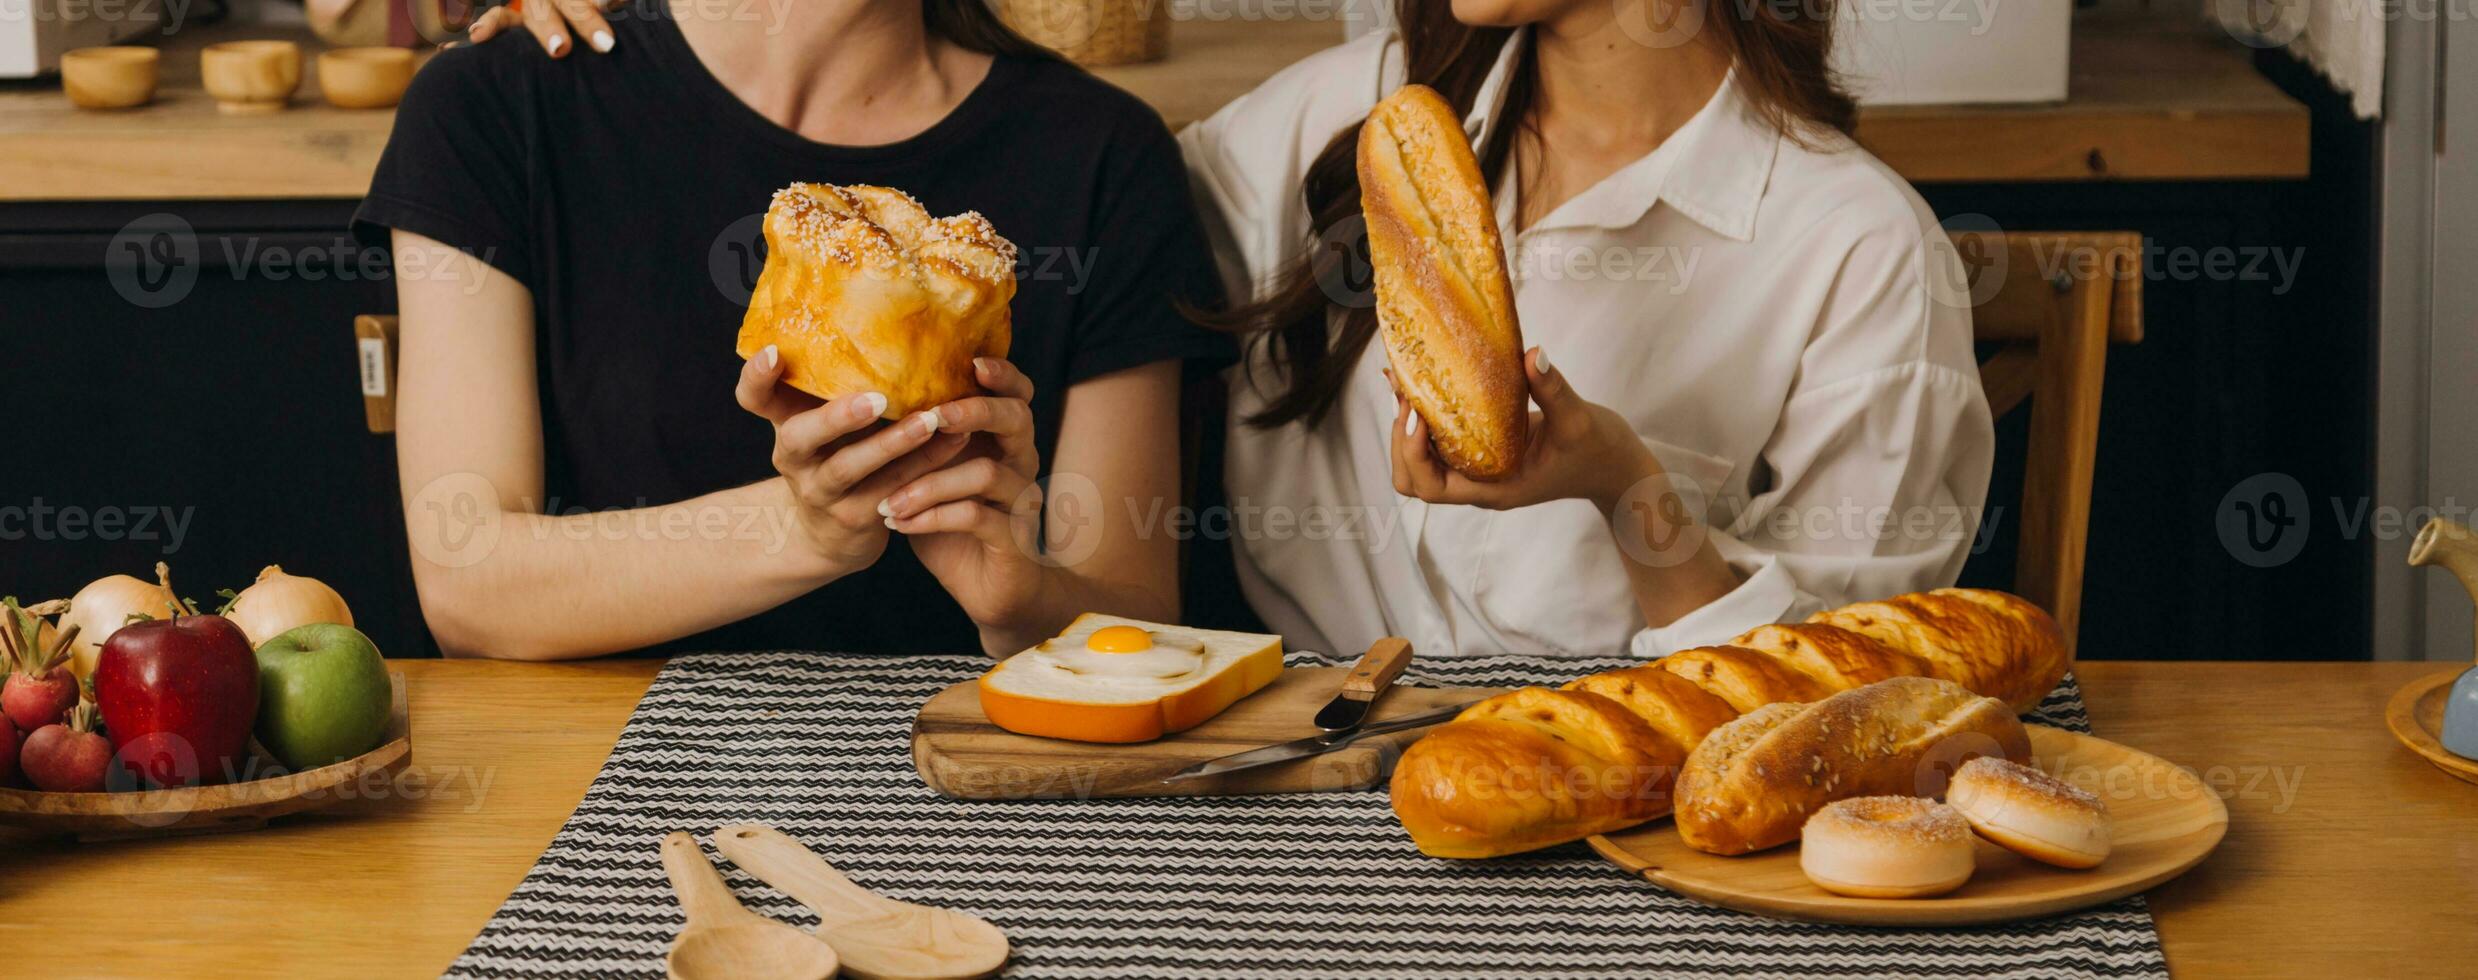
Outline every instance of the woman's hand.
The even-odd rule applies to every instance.
[[[487,9],[467,30],[469,42],[479,44],[521,23],[554,59],[564,57],[578,47],[571,36],[581,36],[586,46],[597,52],[608,53],[615,44],[615,36],[601,13],[626,4],[627,0],[518,0],[512,3]]]
[[[910,480],[887,497],[883,506],[884,526],[907,535],[914,552],[985,633],[1017,631],[1037,608],[1054,566],[1043,561],[1040,540],[1045,495],[1035,480],[1040,464],[1029,401],[1035,391],[1029,379],[1005,359],[976,358],[976,379],[990,395],[963,398],[934,408],[944,432],[985,434],[961,460]]]
[[[819,573],[830,580],[868,567],[883,553],[889,529],[876,508],[899,486],[951,462],[965,448],[969,436],[959,433],[940,434],[940,417],[935,410],[919,413],[870,431],[886,405],[884,394],[870,393],[823,401],[779,383],[782,372],[780,353],[771,344],[745,364],[736,391],[741,406],[773,424],[776,433],[772,459],[794,502],[803,541],[821,563]]]
[[[1727,594],[1738,585],[1738,576],[1714,547],[1694,508],[1683,504],[1654,454],[1620,414],[1579,396],[1548,363],[1543,351],[1535,347],[1526,357],[1526,376],[1539,412],[1533,413],[1522,466],[1510,480],[1476,482],[1448,468],[1434,453],[1424,421],[1397,396],[1399,424],[1391,441],[1396,491],[1433,503],[1461,503],[1502,510],[1562,499],[1585,499],[1598,507],[1622,555],[1630,587],[1647,624],[1663,627]]]
[[[1392,441],[1392,470],[1396,492],[1432,503],[1465,504],[1503,511],[1559,499],[1585,499],[1609,513],[1632,488],[1663,473],[1657,460],[1622,415],[1579,396],[1550,365],[1543,349],[1534,348],[1526,356],[1526,371],[1531,397],[1541,408],[1532,414],[1523,459],[1516,475],[1502,481],[1480,482],[1451,469],[1435,454],[1425,420],[1397,394],[1398,420]]]

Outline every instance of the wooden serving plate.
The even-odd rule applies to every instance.
[[[88,841],[256,829],[269,819],[325,807],[355,794],[349,788],[372,775],[391,774],[409,765],[411,746],[406,680],[402,673],[392,672],[392,718],[385,742],[365,755],[324,767],[262,779],[220,785],[107,793],[52,793],[0,788],[0,824],[48,833],[71,834]]]
[[[2478,761],[2457,755],[2444,748],[2440,741],[2442,706],[2451,688],[2465,668],[2457,668],[2451,671],[2415,680],[2396,693],[2387,706],[2386,719],[2388,728],[2399,741],[2443,771],[2464,781],[2478,783]]]
[[[1171,784],[1159,780],[1197,762],[1318,734],[1311,719],[1336,693],[1349,670],[1337,667],[1289,668],[1272,683],[1195,728],[1146,743],[1114,744],[1080,742],[1021,735],[998,728],[981,711],[976,680],[958,684],[930,698],[915,719],[911,742],[917,770],[925,784],[944,796],[978,800],[1268,794],[1362,789],[1382,783],[1404,748],[1429,729],[1421,728],[1367,738],[1344,749],[1288,763]],[[1396,687],[1386,692],[1371,708],[1368,724],[1488,697],[1498,689]]]
[[[1827,893],[1804,877],[1794,844],[1735,858],[1712,855],[1687,847],[1666,821],[1591,839],[1589,844],[1604,857],[1659,886],[1718,906],[1773,917],[1846,924],[1890,926],[1953,926],[2005,922],[2052,915],[2100,904],[2151,888],[2194,867],[2212,852],[2226,833],[2228,817],[2224,802],[2190,772],[2149,754],[2100,739],[2045,726],[2030,726],[2035,765],[2100,795],[2108,804],[2115,834],[2112,853],[2101,866],[2078,872],[2033,862],[1980,839],[1976,872],[1962,888],[1942,897],[1904,900],[1850,898]]]

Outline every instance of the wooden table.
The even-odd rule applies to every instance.
[[[434,976],[463,950],[533,863],[581,798],[658,665],[650,660],[558,665],[407,660],[416,747],[404,798],[359,800],[247,834],[97,845],[0,838],[0,973],[18,976]],[[2089,662],[2081,670],[2093,722],[2101,734],[2187,765],[2227,797],[2233,824],[2223,847],[2201,867],[2151,895],[2171,968],[2188,976],[2460,976],[2478,955],[2478,932],[2467,927],[2478,902],[2478,787],[2449,778],[2396,744],[2384,730],[2381,708],[2394,690],[2444,664]]]
[[[2070,101],[2048,106],[1928,106],[1872,109],[1863,113],[1859,136],[1866,145],[1911,180],[1923,182],[2132,179],[2152,180],[2293,179],[2308,173],[2308,111],[2253,71],[2246,49],[2184,17],[2171,23],[2086,14],[2076,23]],[[303,42],[311,63],[321,46],[301,30],[244,25],[190,28],[166,40],[158,102],[136,110],[100,113],[72,110],[54,87],[15,85],[0,90],[0,201],[74,200],[327,199],[362,197],[392,124],[392,110],[334,110],[319,99],[313,64],[291,110],[262,117],[219,114],[198,83],[198,48],[235,37],[288,37]],[[1203,117],[1288,64],[1342,40],[1336,20],[1250,20],[1228,18],[1181,21],[1174,26],[1171,59],[1155,64],[1103,69],[1098,74],[1150,101],[1174,128]]]

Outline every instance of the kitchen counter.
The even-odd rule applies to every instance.
[[[393,121],[390,110],[334,110],[318,98],[314,60],[320,45],[298,29],[221,26],[186,30],[167,40],[158,101],[143,109],[97,113],[71,109],[55,87],[18,83],[0,91],[0,201],[291,199],[348,199],[362,196]],[[2296,179],[2308,173],[2308,111],[2252,70],[2248,49],[2197,24],[2085,16],[2076,24],[2070,101],[2056,105],[1891,107],[1864,111],[1859,138],[1897,170],[1917,182]],[[1170,60],[1097,72],[1151,102],[1175,128],[1202,117],[1288,64],[1340,41],[1342,28],[1332,20],[1186,20],[1174,26]],[[291,110],[262,117],[219,114],[198,83],[197,50],[209,43],[241,37],[288,37],[305,42],[305,82]]]
[[[411,769],[366,797],[250,833],[92,845],[0,835],[0,943],[10,975],[266,976],[279,975],[434,976],[468,945],[579,802],[659,665],[655,660],[548,665],[458,661],[406,661],[415,748]],[[2478,954],[2478,935],[2465,927],[2478,898],[2478,788],[2441,773],[2391,740],[2380,717],[2390,695],[2408,681],[2455,664],[2091,662],[2079,668],[2093,726],[2102,735],[2184,764],[2226,797],[2233,821],[2226,841],[2208,862],[2150,895],[2171,970],[2190,976],[2458,976]]]

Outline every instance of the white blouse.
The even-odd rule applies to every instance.
[[[1951,245],[1922,201],[1881,162],[1837,136],[1821,151],[1784,138],[1755,113],[1733,80],[1660,148],[1611,175],[1517,235],[1511,178],[1495,194],[1525,344],[1542,346],[1581,395],[1624,414],[1673,478],[1703,493],[1707,533],[1743,581],[1730,594],[1662,628],[1646,628],[1607,523],[1591,503],[1569,499],[1506,512],[1426,504],[1393,492],[1388,428],[1398,422],[1379,343],[1370,343],[1334,409],[1318,427],[1252,428],[1237,420],[1267,403],[1275,374],[1258,345],[1230,377],[1233,421],[1226,470],[1243,589],[1255,610],[1296,647],[1353,655],[1384,635],[1406,636],[1421,655],[1664,655],[1836,604],[1952,584],[1974,542],[1991,466],[1993,431],[1973,356],[1967,288]],[[1315,243],[1298,187],[1309,164],[1336,133],[1362,118],[1405,74],[1398,36],[1373,34],[1302,60],[1179,137],[1232,296],[1256,295]],[[1485,140],[1522,44],[1519,37],[1502,52],[1465,128]]]

